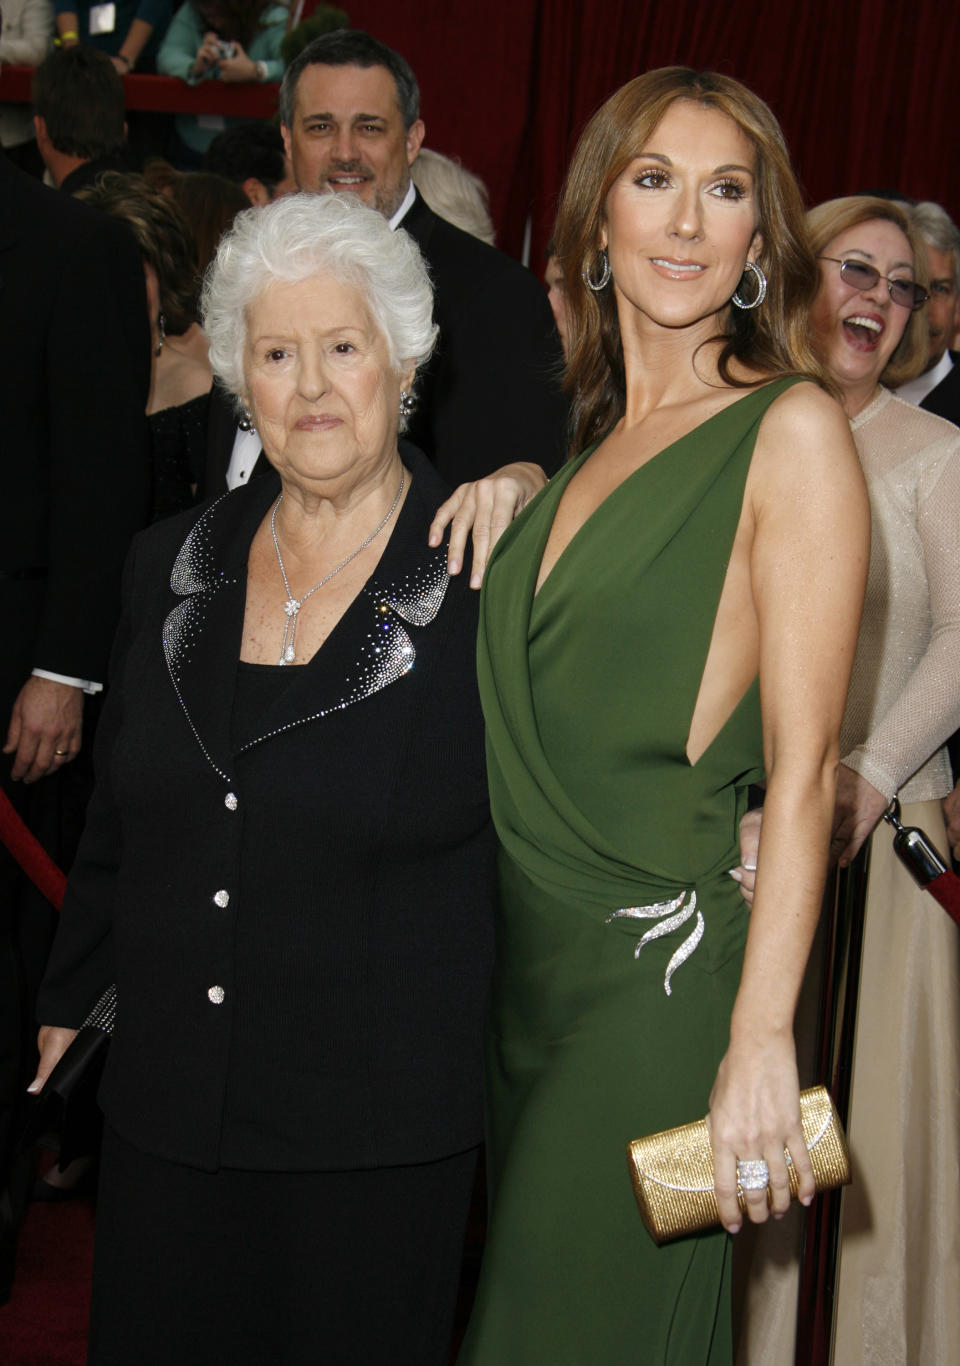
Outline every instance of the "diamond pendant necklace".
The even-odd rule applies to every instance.
[[[400,485],[392,504],[378,526],[338,565],[298,599],[293,596],[285,569],[278,541],[275,524],[277,513],[283,498],[282,492],[275,503],[271,517],[271,534],[287,597],[284,607],[286,618],[278,665],[292,664],[295,660],[295,634],[298,614],[308,598],[338,574],[377,537],[390,520],[401,499],[405,484],[405,472],[401,471]]]

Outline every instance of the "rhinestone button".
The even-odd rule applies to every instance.
[[[216,905],[222,909],[228,906],[230,899],[230,893],[225,889],[219,889],[214,895],[213,899]]]
[[[228,810],[233,811],[237,810],[238,806],[238,797],[232,792],[228,792],[225,797],[224,802],[225,805]]]
[[[225,992],[222,986],[218,985],[214,985],[208,989],[207,994],[209,1001],[215,1005],[219,1005],[223,1003],[225,998]]]

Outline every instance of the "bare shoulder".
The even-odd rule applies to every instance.
[[[862,474],[848,419],[839,403],[814,383],[805,381],[791,386],[773,401],[762,419],[757,438],[750,479],[756,491],[805,493],[809,497],[817,490],[839,491],[851,485],[863,487]]]

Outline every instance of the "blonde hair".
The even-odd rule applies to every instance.
[[[820,279],[807,239],[802,202],[782,133],[773,114],[760,98],[732,77],[669,66],[639,76],[618,90],[591,119],[578,144],[566,180],[555,230],[557,252],[564,274],[570,332],[570,352],[565,384],[571,398],[571,430],[573,451],[599,439],[625,411],[625,378],[621,337],[613,291],[590,292],[581,278],[584,269],[594,273],[607,194],[674,102],[684,99],[730,116],[755,149],[758,225],[763,244],[758,261],[769,282],[764,305],[750,312],[730,307],[718,369],[723,382],[736,387],[750,387],[751,382],[735,378],[730,367],[735,360],[770,377],[798,373],[833,388],[809,337],[809,315]]]
[[[491,246],[495,243],[495,231],[489,211],[489,194],[482,180],[462,166],[460,162],[427,148],[422,148],[411,167],[411,178],[431,209],[450,223]]]
[[[826,201],[808,212],[807,221],[813,251],[819,256],[837,236],[851,228],[873,220],[890,221],[903,232],[909,243],[915,280],[924,286],[928,283],[925,251],[906,207],[894,201],[867,195],[855,195]],[[880,382],[894,389],[922,373],[928,363],[929,343],[923,308],[909,313],[903,335],[880,377]]]

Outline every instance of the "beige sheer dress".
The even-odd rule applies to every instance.
[[[849,1129],[855,1183],[844,1193],[834,1366],[943,1366],[960,1360],[960,931],[928,894],[919,890],[893,855],[890,831],[884,824],[873,834]],[[889,797],[899,793],[906,823],[922,826],[943,852],[947,847],[939,800],[953,787],[944,741],[960,724],[960,429],[883,391],[850,424],[871,495],[872,545],[866,602],[842,733],[843,761]],[[794,1209],[788,1217],[738,1241],[737,1254],[744,1301],[737,1366],[793,1366],[801,1211]],[[811,1081],[818,973],[811,967],[797,1025],[803,1084]]]

